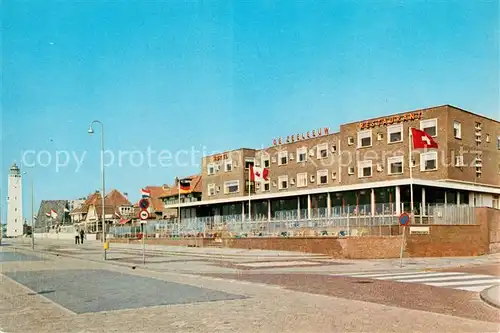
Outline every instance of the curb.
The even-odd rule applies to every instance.
[[[496,285],[491,287],[490,287],[480,292],[480,296],[481,300],[490,305],[498,309],[500,309],[500,285]],[[496,298],[491,296],[490,293],[496,293],[497,297]]]

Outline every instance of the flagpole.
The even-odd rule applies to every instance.
[[[251,177],[252,169],[250,165],[249,169],[249,173],[248,188],[249,195],[248,196],[248,207],[249,205],[248,212],[248,220],[250,223],[251,217]]]
[[[413,183],[413,173],[412,168],[413,170],[412,159],[412,138],[413,140],[412,133],[412,129],[410,126],[409,131],[409,167],[410,187],[410,216],[413,217],[414,207],[414,202]]]
[[[178,190],[178,211],[177,228],[177,235],[180,239],[180,206],[181,202],[180,185],[180,180],[179,178],[177,182]]]

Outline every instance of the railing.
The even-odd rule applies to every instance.
[[[141,237],[144,232],[151,237],[181,237],[208,236],[225,232],[235,236],[283,236],[312,234],[317,235],[391,235],[399,233],[399,217],[393,204],[377,204],[372,212],[370,205],[356,206],[332,207],[329,213],[326,208],[311,209],[310,218],[307,210],[295,210],[275,212],[269,220],[267,215],[261,214],[253,215],[251,220],[242,214],[181,219],[180,223],[175,220],[151,220],[145,226],[143,231],[139,225],[114,226],[110,228],[110,233],[115,237],[124,237],[128,238]],[[429,205],[424,206],[418,205],[412,220],[412,225],[447,224],[452,225],[475,224],[474,208],[467,205]]]

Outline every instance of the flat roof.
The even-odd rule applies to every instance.
[[[349,185],[340,185],[327,187],[290,191],[289,192],[267,193],[257,194],[249,196],[248,195],[242,196],[208,200],[169,205],[165,208],[188,207],[229,203],[253,200],[278,199],[282,198],[306,195],[341,192],[357,190],[364,190],[383,187],[409,185],[411,184],[432,187],[436,187],[478,192],[500,195],[500,186],[489,185],[485,184],[479,184],[459,182],[451,180],[430,180],[405,178],[407,179],[401,179],[389,181],[383,181]]]

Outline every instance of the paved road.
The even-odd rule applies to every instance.
[[[480,300],[476,292],[439,287],[424,284],[353,277],[351,272],[380,266],[369,264],[365,266],[320,258],[291,255],[284,260],[275,253],[263,253],[253,256],[247,253],[243,256],[223,256],[199,257],[197,253],[149,254],[146,267],[141,266],[141,253],[126,250],[110,252],[110,261],[102,262],[102,252],[95,243],[78,247],[68,244],[37,244],[51,252],[34,253],[21,246],[0,246],[0,269],[2,276],[0,287],[0,331],[13,332],[258,332],[497,332],[500,324],[497,311]],[[495,265],[496,257],[473,260],[470,266]],[[397,270],[399,274],[414,275],[419,274],[412,266]],[[318,265],[304,264],[318,261]]]

